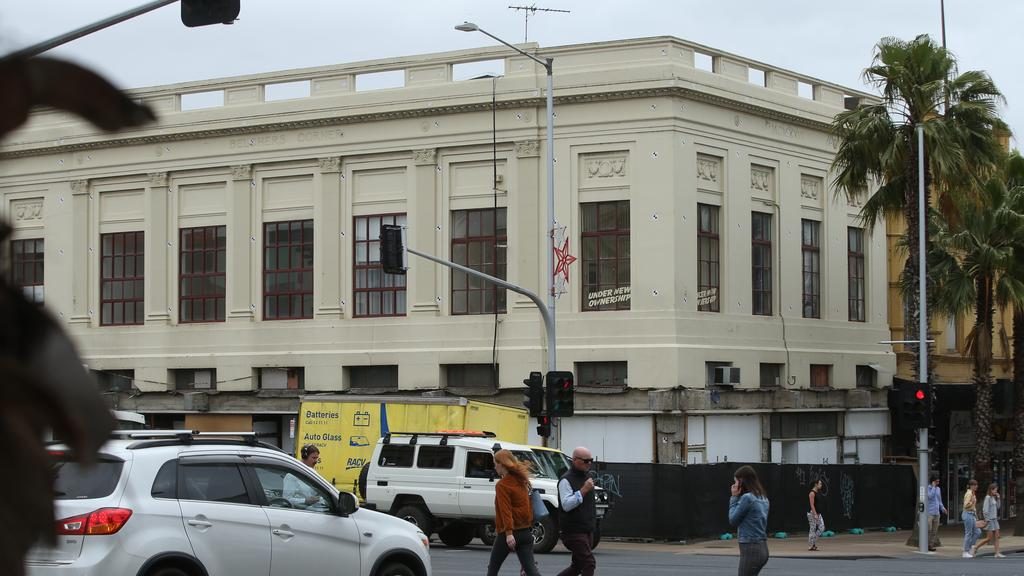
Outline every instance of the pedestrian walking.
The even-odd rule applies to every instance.
[[[592,576],[596,569],[596,561],[592,553],[592,535],[596,527],[596,502],[594,490],[594,483],[589,474],[593,458],[591,453],[586,447],[576,447],[572,454],[572,466],[560,479],[558,484],[559,502],[559,522],[562,543],[572,553],[570,566],[560,572],[558,576]]]
[[[940,514],[948,514],[948,513],[942,502],[941,488],[939,486],[940,480],[938,474],[932,474],[929,485],[927,488],[927,505],[929,540],[928,550],[935,551],[939,543],[938,533],[940,522]]]
[[[734,475],[734,482],[731,487],[731,494],[728,517],[731,526],[737,527],[740,556],[738,576],[757,576],[769,559],[766,528],[769,509],[769,500],[752,466],[744,465],[737,469]]]
[[[807,517],[809,527],[808,542],[808,551],[817,551],[817,541],[819,537],[825,529],[821,493],[825,484],[820,478],[814,481],[811,491],[808,493],[809,505],[809,510]]]
[[[977,502],[976,492],[978,485],[977,480],[972,479],[968,482],[968,486],[963,498],[962,512],[961,517],[964,528],[963,552],[962,557],[967,558],[973,558],[975,551],[975,545],[979,538],[981,531],[978,525],[977,510],[976,512]]]
[[[985,543],[992,543],[994,550],[994,557],[999,558],[1005,557],[1000,551],[999,537],[1000,539],[999,513],[1001,506],[1001,498],[998,491],[998,485],[995,483],[991,483],[982,504],[982,514],[985,524],[983,528],[987,535],[975,544],[971,554],[975,556],[977,552]]]
[[[529,496],[530,485],[528,464],[520,461],[509,450],[499,450],[494,456],[495,470],[501,478],[495,487],[495,537],[488,566],[487,576],[496,576],[509,553],[514,551],[518,557],[523,571],[528,576],[539,576],[533,553],[533,537],[532,532],[533,514]]]

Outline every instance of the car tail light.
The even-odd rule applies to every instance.
[[[132,515],[132,510],[121,508],[102,508],[87,514],[61,519],[56,522],[56,535],[109,535],[114,534],[120,530]]]

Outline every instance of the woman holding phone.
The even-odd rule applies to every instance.
[[[757,576],[769,559],[766,529],[769,510],[769,500],[752,466],[743,465],[734,474],[734,482],[731,487],[731,494],[728,518],[731,525],[738,528],[740,559],[738,576]]]

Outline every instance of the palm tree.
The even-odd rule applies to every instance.
[[[924,34],[910,41],[887,37],[877,43],[873,64],[863,72],[865,81],[880,90],[881,98],[836,115],[832,127],[832,139],[838,145],[833,167],[836,193],[851,197],[866,196],[874,183],[879,189],[864,202],[861,216],[870,228],[883,216],[902,215],[907,227],[904,240],[908,255],[901,280],[904,285],[916,286],[918,275],[918,147],[916,143],[916,127],[924,126],[926,188],[936,194],[941,206],[948,211],[953,191],[979,189],[996,165],[1001,152],[993,133],[1007,128],[997,115],[996,108],[1004,98],[986,73],[979,71],[958,72],[955,57]],[[916,289],[907,293],[909,317],[904,319],[905,339],[912,340],[916,336],[920,308]]]
[[[938,311],[955,316],[974,310],[975,323],[967,339],[967,349],[972,359],[972,378],[976,393],[974,412],[975,428],[974,471],[979,483],[984,486],[991,479],[992,399],[994,381],[992,375],[994,316],[996,309],[1018,308],[1024,304],[1024,268],[1019,262],[1024,241],[1024,188],[1018,186],[1008,187],[1001,176],[989,180],[973,198],[957,199],[957,220],[945,221],[933,210],[931,224],[933,231],[929,260],[929,281],[933,300]]]

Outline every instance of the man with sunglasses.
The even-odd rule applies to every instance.
[[[559,500],[559,524],[562,542],[572,555],[571,566],[560,572],[558,576],[592,576],[596,569],[596,561],[592,553],[592,535],[596,527],[596,503],[593,480],[589,475],[593,458],[591,452],[586,447],[576,447],[572,454],[572,466],[560,479],[558,486]]]

